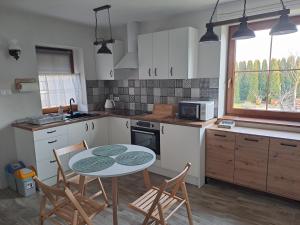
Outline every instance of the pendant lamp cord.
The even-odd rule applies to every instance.
[[[110,15],[110,11],[108,7],[108,16],[110,31],[110,38],[112,41],[112,31],[111,24]]]
[[[217,0],[217,2],[214,8],[212,15],[210,19],[210,23],[212,23],[213,18],[219,3],[219,0]]]
[[[243,17],[246,17],[246,6],[247,2],[248,1],[244,0],[244,6]]]
[[[98,34],[97,36],[98,32],[98,22],[97,13],[95,10],[95,22],[96,20],[95,27],[95,39],[96,43],[98,40]]]
[[[283,8],[285,11],[286,8],[283,1],[284,0],[280,0]]]

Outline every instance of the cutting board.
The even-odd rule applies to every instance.
[[[176,113],[176,105],[170,104],[154,104],[153,110],[152,114],[146,115],[145,118],[146,116],[149,120],[150,118],[153,119],[168,118],[172,117],[171,118],[175,117]]]

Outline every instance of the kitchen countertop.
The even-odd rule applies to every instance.
[[[143,113],[139,111],[123,110],[112,110],[108,111],[96,111],[92,112],[94,115],[90,117],[86,117],[82,118],[74,119],[58,122],[42,125],[35,125],[27,123],[12,123],[12,127],[18,128],[30,131],[36,131],[55,127],[67,125],[74,123],[86,121],[100,118],[114,116],[112,117],[126,118],[135,120],[139,120],[155,122],[185,126],[200,128],[210,125],[215,123],[217,119],[213,119],[208,121],[195,121],[179,119],[174,117],[159,117],[152,114],[147,113]]]

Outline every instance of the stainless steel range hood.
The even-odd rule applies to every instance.
[[[137,44],[138,26],[138,22],[131,22],[127,24],[127,42],[128,46],[127,47],[127,52],[125,55],[115,67],[115,69],[137,69],[138,67],[138,61]]]

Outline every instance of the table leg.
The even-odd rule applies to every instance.
[[[147,189],[151,189],[151,185],[152,187],[151,183],[149,173],[147,169],[146,168],[143,172],[144,179],[144,183]]]
[[[79,190],[82,197],[85,193],[85,176],[80,176],[79,183]]]
[[[113,213],[113,225],[118,225],[118,215],[117,217],[118,209],[118,179],[117,177],[113,177],[112,180],[112,197]]]

